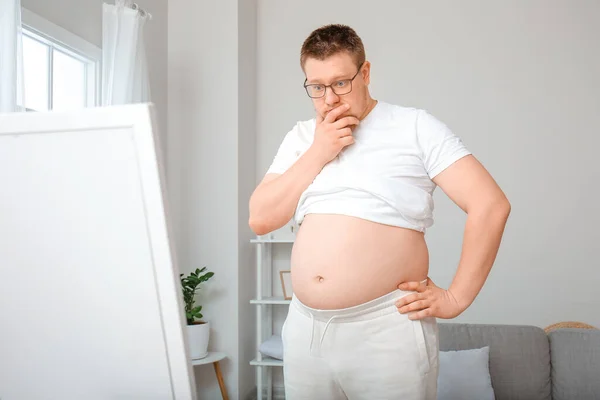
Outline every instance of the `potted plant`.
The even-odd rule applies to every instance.
[[[187,331],[190,355],[192,359],[200,359],[207,356],[207,352],[209,339],[210,325],[208,321],[202,321],[203,316],[201,312],[203,307],[200,305],[196,306],[195,296],[200,284],[210,279],[215,274],[212,272],[206,272],[206,267],[201,269],[197,269],[184,278],[184,274],[180,274],[187,324]]]

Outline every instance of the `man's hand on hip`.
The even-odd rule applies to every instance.
[[[408,318],[412,320],[417,320],[429,317],[433,317],[445,319],[454,318],[464,311],[464,310],[451,292],[443,289],[434,284],[430,278],[427,278],[427,282],[409,282],[401,283],[398,288],[405,291],[415,291],[416,293],[410,294],[403,297],[396,302],[396,306],[401,314],[408,314]]]

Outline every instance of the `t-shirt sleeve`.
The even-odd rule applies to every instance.
[[[299,128],[297,123],[292,130],[287,133],[279,147],[277,152],[271,164],[266,173],[267,174],[271,173],[282,174],[294,164],[298,157],[299,151]]]
[[[465,146],[460,138],[456,135],[443,123],[426,111],[422,110],[418,113],[416,126],[417,136],[422,152],[422,159],[426,170],[431,180],[432,179],[455,162],[471,153]]]

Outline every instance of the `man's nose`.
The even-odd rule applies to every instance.
[[[327,87],[326,90],[325,97],[325,101],[327,105],[332,106],[338,103],[340,99],[338,95],[335,94],[331,87]]]

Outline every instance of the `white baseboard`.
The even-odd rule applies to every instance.
[[[275,400],[285,400],[285,394],[284,387],[282,386],[274,386],[273,388],[272,395],[272,399]],[[245,400],[257,400],[257,391],[255,386],[252,391],[245,397]],[[263,389],[263,399],[266,400],[267,398],[267,393],[266,389]]]

